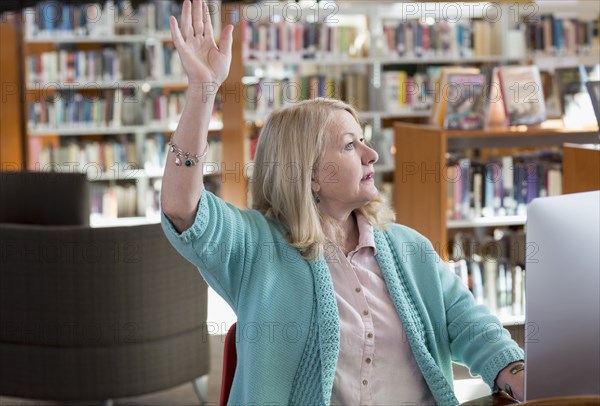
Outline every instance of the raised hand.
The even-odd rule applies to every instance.
[[[193,0],[193,6],[191,0],[185,0],[182,11],[180,28],[174,15],[169,18],[172,38],[179,55],[188,78],[189,86],[203,86],[209,83],[220,85],[226,78],[230,70],[233,26],[228,24],[221,33],[219,46],[216,45],[212,25],[208,11],[208,7],[203,0]]]

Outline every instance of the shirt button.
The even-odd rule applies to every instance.
[[[370,331],[367,335],[368,338],[372,338],[373,336],[373,335]]]
[[[357,293],[361,291],[361,289],[362,288],[358,287],[356,288],[355,289],[355,290]]]
[[[367,381],[366,379],[362,381],[363,385],[368,385],[368,379]]]
[[[364,314],[365,316],[369,314],[368,310],[364,310],[363,312],[363,316]]]
[[[366,358],[366,360],[365,360],[367,364],[370,364],[372,360],[370,359],[372,358]]]

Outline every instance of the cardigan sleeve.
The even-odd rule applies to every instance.
[[[179,253],[196,266],[206,281],[218,294],[224,298],[233,309],[237,311],[237,304],[245,269],[253,262],[255,257],[260,254],[260,245],[256,242],[260,235],[265,232],[266,221],[260,213],[254,210],[241,210],[205,189],[202,191],[193,225],[181,233],[176,230],[168,217],[162,212],[161,221],[164,232],[169,240]]]
[[[485,306],[476,304],[471,292],[466,288],[458,276],[451,272],[443,261],[439,261],[438,265],[446,312],[447,327],[452,359],[467,366],[473,374],[480,375],[486,384],[494,391],[494,382],[499,372],[512,362],[524,359],[524,352],[515,341],[511,339],[510,334],[502,325],[498,318],[492,315]]]

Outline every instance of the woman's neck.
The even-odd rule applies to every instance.
[[[355,215],[353,211],[348,217],[345,224],[342,227],[343,231],[344,231],[341,249],[344,253],[345,256],[351,251],[355,249],[358,244],[359,237],[359,233],[357,220]]]
[[[331,242],[335,243],[344,253],[346,255],[358,245],[359,235],[357,220],[353,211],[346,216],[328,216],[328,220],[325,226],[325,233]]]

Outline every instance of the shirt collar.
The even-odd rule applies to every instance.
[[[374,255],[378,254],[377,253],[373,230],[373,226],[369,223],[367,219],[361,212],[355,211],[355,212],[359,234],[359,238],[358,245],[355,250],[357,250],[363,247],[372,247],[374,251]]]

